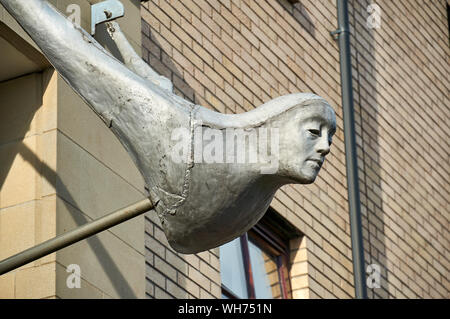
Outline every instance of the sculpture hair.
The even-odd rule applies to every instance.
[[[317,102],[325,104],[332,108],[327,101],[318,95],[311,93],[295,93],[287,95],[281,96],[265,103],[253,110],[239,114],[224,114],[212,111],[206,108],[200,107],[197,111],[197,116],[195,117],[202,120],[204,124],[218,129],[230,127],[239,128],[248,128],[257,127],[262,125],[271,119],[293,108],[298,107],[302,108],[307,106],[314,102]]]

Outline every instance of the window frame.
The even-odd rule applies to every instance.
[[[255,299],[256,297],[255,288],[250,258],[249,245],[249,241],[253,242],[253,243],[265,252],[274,257],[277,265],[278,276],[281,288],[281,299],[288,299],[292,298],[289,274],[289,252],[289,239],[281,235],[279,231],[277,231],[275,227],[263,219],[249,231],[240,237],[241,250],[243,259],[245,277],[248,296],[249,299]],[[229,288],[222,284],[222,294],[229,299],[240,299]]]

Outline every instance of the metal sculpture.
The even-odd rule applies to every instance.
[[[136,55],[116,23],[108,22],[108,30],[123,56],[125,65],[116,59],[79,26],[70,22],[45,0],[0,0],[3,5],[33,39],[54,67],[65,80],[97,114],[114,133],[126,149],[143,176],[148,187],[149,197],[160,219],[170,245],[178,252],[194,253],[216,247],[237,237],[254,225],[264,214],[278,188],[289,183],[309,184],[314,181],[330,148],[331,140],[336,128],[335,112],[322,97],[308,93],[298,93],[278,97],[249,112],[241,114],[222,114],[192,103],[174,94],[169,80],[160,76]]]

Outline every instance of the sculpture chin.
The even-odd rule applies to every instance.
[[[304,176],[304,175],[296,180],[296,183],[303,184],[312,184],[315,180],[318,174],[315,174],[311,176]]]
[[[312,177],[306,178],[305,178],[303,183],[301,184],[312,184],[315,180],[317,176],[317,174]]]
[[[283,172],[281,177],[284,179],[283,184],[312,184],[316,179],[320,171],[320,168],[316,168],[304,167],[300,169],[296,169],[295,171],[289,170],[284,173]]]

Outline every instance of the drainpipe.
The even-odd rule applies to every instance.
[[[350,217],[351,239],[353,262],[353,267],[355,291],[355,295],[357,299],[367,299],[366,283],[366,276],[364,264],[364,254],[362,232],[361,215],[358,178],[358,173],[354,119],[353,94],[351,64],[350,37],[350,33],[348,17],[348,0],[337,0],[338,30],[331,32],[332,36],[336,36],[339,44],[340,57],[341,88],[343,111],[343,116],[345,147],[349,211]]]

